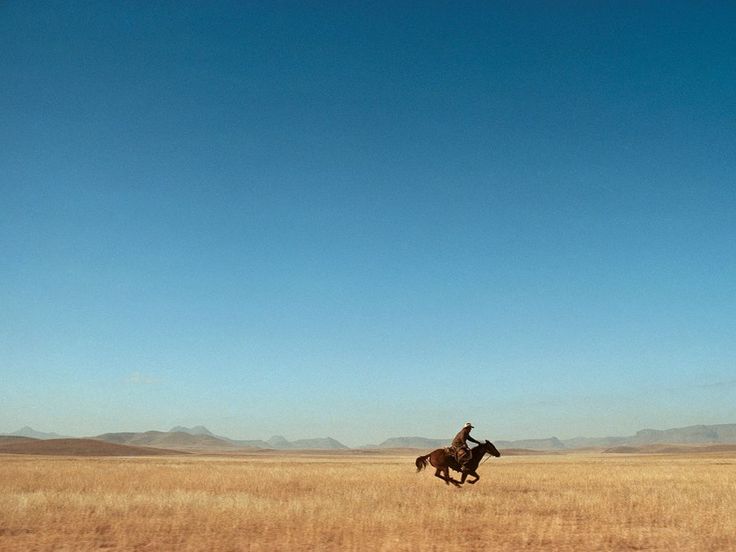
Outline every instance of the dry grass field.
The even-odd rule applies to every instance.
[[[0,455],[0,551],[165,550],[237,551],[242,550],[605,550],[736,550],[736,455],[730,454],[697,456],[580,454],[556,456],[521,456],[492,459],[480,467],[481,482],[459,489],[447,486],[427,472],[417,474],[410,456],[298,456],[83,458]]]

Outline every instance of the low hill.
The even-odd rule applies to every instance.
[[[344,445],[331,437],[317,438],[301,439],[290,441],[284,437],[279,435],[274,435],[265,442],[267,447],[276,450],[336,450],[349,449]],[[242,441],[237,442],[242,444]]]
[[[644,429],[637,432],[636,435],[628,440],[628,444],[646,444],[667,443],[690,444],[699,444],[736,443],[736,424],[722,424],[718,425],[698,425],[664,430]]]
[[[122,445],[91,439],[66,439],[34,440],[29,439],[24,441],[6,442],[0,443],[0,453],[11,454],[52,455],[85,456],[154,456],[183,454],[180,451]]]
[[[348,449],[348,447],[333,438],[327,437],[322,438],[301,439],[290,442],[291,448],[309,450],[335,450]]]
[[[205,427],[201,425],[191,427],[181,426],[176,426],[170,429],[168,433],[186,433],[195,436],[208,436],[216,438],[236,446],[238,447],[255,448],[270,448],[270,445],[266,441],[260,440],[252,440],[248,441],[244,440],[237,440],[224,436],[215,434]]]
[[[264,449],[272,449],[271,445],[266,441],[262,440],[238,440],[228,439],[228,441],[239,447],[251,448]]]
[[[630,438],[624,437],[576,437],[574,438],[562,440],[563,445],[567,448],[572,449],[587,448],[591,448],[614,447],[626,442]]]
[[[0,435],[0,445],[12,443],[18,443],[31,442],[38,441],[38,439],[26,437],[11,435]]]
[[[281,436],[273,436],[268,441],[256,440],[236,440],[214,434],[202,426],[191,428],[179,427],[182,431],[163,432],[159,431],[110,433],[99,435],[92,438],[112,443],[139,446],[151,446],[196,451],[224,451],[242,449],[306,450],[339,450],[349,448],[338,441],[329,437],[289,441]]]
[[[109,433],[96,436],[94,439],[110,443],[137,446],[149,446],[167,448],[174,448],[182,450],[229,449],[236,447],[233,443],[205,434],[193,435],[189,433],[177,432],[148,431],[141,433]]]
[[[208,436],[216,438],[236,447],[283,450],[299,449],[302,450],[334,450],[347,449],[347,447],[338,441],[329,437],[320,438],[302,439],[291,441],[282,436],[278,435],[273,436],[266,441],[262,440],[239,440],[215,434],[205,427],[200,425],[192,427],[177,426],[171,429],[169,433],[181,432],[196,436]]]
[[[279,449],[284,449],[291,448],[291,443],[284,437],[280,435],[274,435],[266,441],[270,448]]]
[[[28,426],[25,426],[13,432],[5,435],[8,436],[15,436],[31,438],[36,439],[56,439],[65,438],[67,437],[54,433],[40,432]]]
[[[702,454],[725,453],[736,453],[736,444],[706,445],[689,445],[667,444],[650,445],[634,446],[630,445],[614,447],[604,450],[603,453],[620,454]]]
[[[697,425],[663,430],[651,429],[643,429],[631,436],[596,438],[590,438],[580,437],[563,441],[564,445],[568,448],[595,447],[617,448],[626,446],[633,447],[661,444],[696,445],[705,444],[736,444],[736,424],[718,424],[716,425]]]
[[[191,435],[207,435],[215,437],[223,438],[214,434],[205,427],[201,425],[190,427],[180,426],[176,426],[169,430],[169,433],[176,433],[178,432],[187,433]]]

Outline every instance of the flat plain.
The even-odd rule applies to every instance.
[[[598,453],[491,458],[480,467],[480,482],[460,488],[447,486],[429,472],[415,473],[414,460],[417,454],[258,454],[238,456],[81,457],[0,455],[0,551],[166,550],[252,551],[267,550],[590,550],[736,550],[736,454],[604,454]]]

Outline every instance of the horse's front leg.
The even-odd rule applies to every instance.
[[[480,478],[480,476],[476,473],[478,472],[473,471],[468,474],[464,474],[462,479],[465,479],[466,475],[470,475],[474,477],[475,478],[471,480],[469,478],[467,482],[471,484],[473,484],[477,482]]]

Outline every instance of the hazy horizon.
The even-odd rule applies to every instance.
[[[540,440],[556,438],[562,441],[579,438],[631,437],[641,430],[659,430],[682,429],[671,427],[664,428],[642,427],[627,433],[599,435],[579,435],[563,436],[552,434],[543,436],[507,438],[482,434],[478,431],[474,431],[475,438],[492,440],[496,442],[530,440]],[[53,433],[58,434],[60,438],[88,438],[111,433],[142,433],[150,431],[168,432],[177,427],[183,427],[188,430],[195,426],[173,426],[165,428],[160,427],[136,430],[104,431],[92,434],[72,434],[68,432],[52,430],[45,430],[28,426],[5,431],[0,430],[0,435],[8,435],[27,428],[42,433]],[[273,437],[282,437],[291,442],[306,439],[335,438],[331,435],[311,435],[289,436],[278,433],[271,435],[241,437],[215,431],[208,427],[199,424],[198,426],[203,427],[215,436],[238,440],[260,440],[267,441]],[[345,442],[336,438],[338,442],[351,448],[378,445],[384,441],[393,438],[407,438],[416,437],[440,440],[448,440],[448,445],[454,435],[386,435],[385,437],[374,442],[363,441]],[[724,422],[719,424],[693,424],[694,426],[705,425],[711,426],[724,425],[730,426],[735,423]]]
[[[736,61],[736,7],[675,2],[562,6],[520,2],[461,6],[452,3],[277,5],[254,3],[5,3],[0,4],[0,175],[0,426],[81,435],[198,425],[237,439],[332,437],[352,447],[396,436],[450,437],[468,420],[479,437],[498,440],[631,434],[640,429],[736,422]]]

